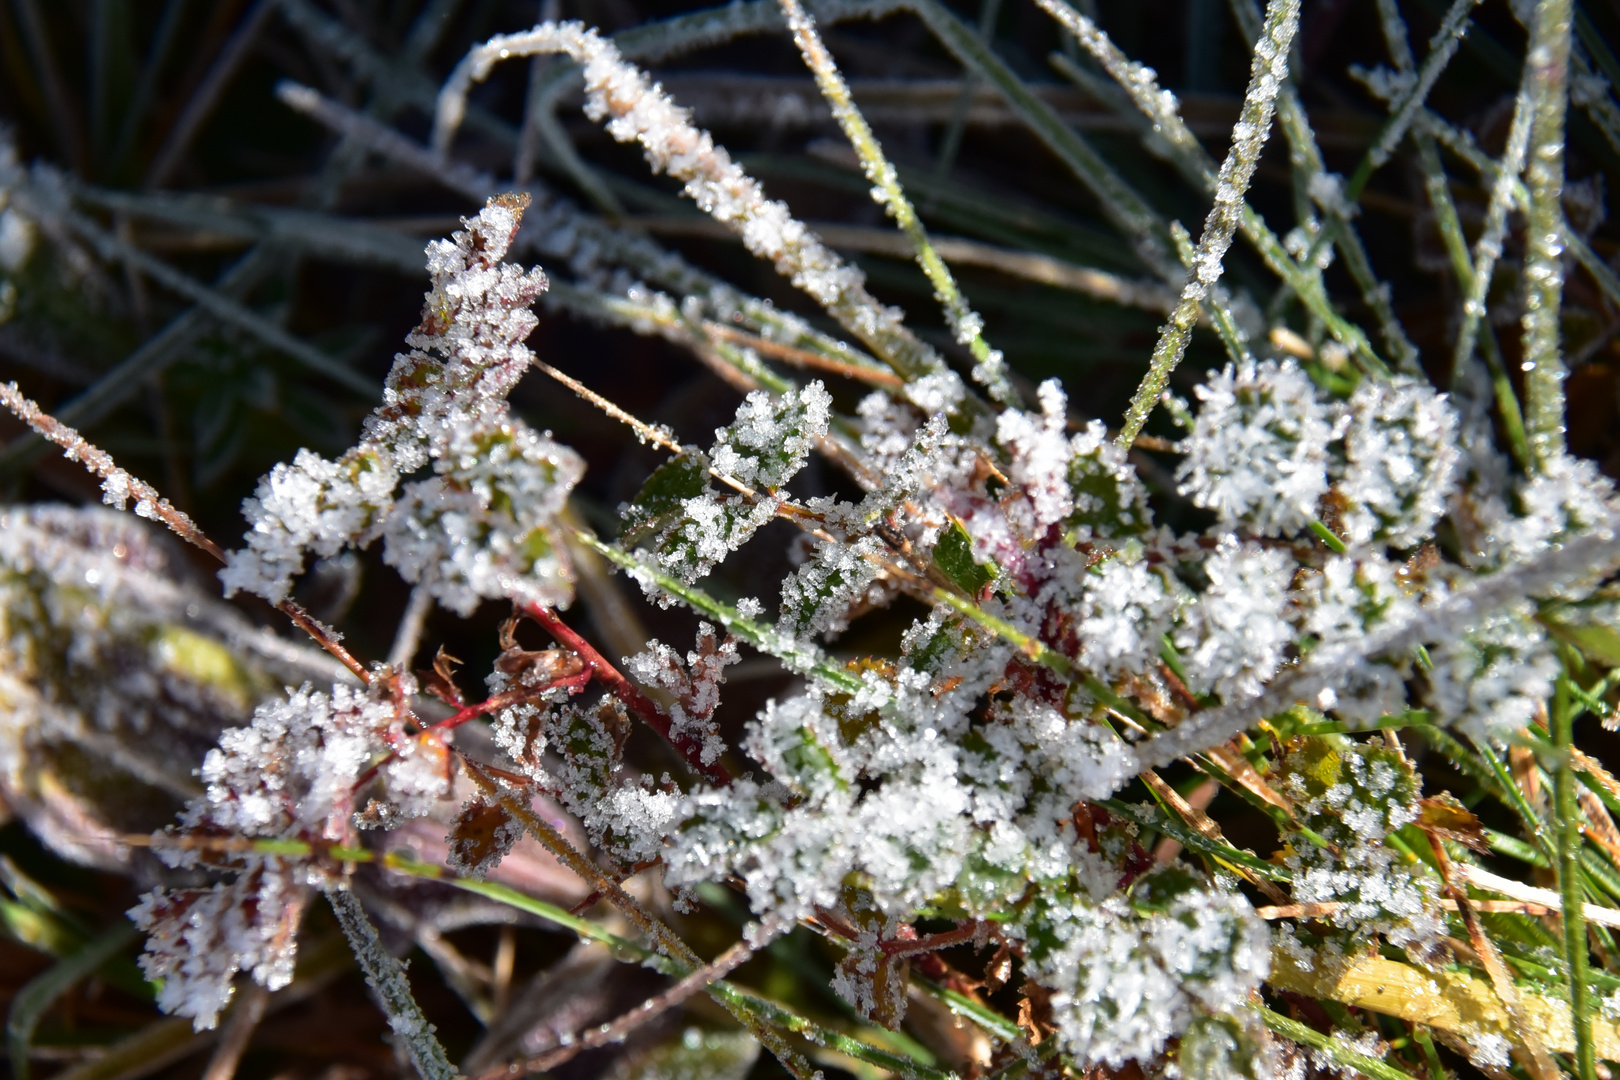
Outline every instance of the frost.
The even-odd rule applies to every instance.
[[[715,442],[707,454],[691,450],[654,473],[637,499],[619,508],[633,535],[651,534],[651,544],[661,565],[686,583],[694,582],[739,548],[776,515],[778,491],[802,469],[816,440],[827,434],[831,399],[819,381],[775,398],[761,390],[750,393],[739,407],[733,424],[715,431]],[[717,490],[710,474],[724,485]]]
[[[1533,616],[1533,604],[1521,603],[1489,616],[1467,635],[1431,648],[1430,697],[1434,708],[1475,737],[1500,740],[1542,715],[1561,668],[1553,643]]]
[[[1159,657],[1161,637],[1169,630],[1181,606],[1189,600],[1184,591],[1165,571],[1149,565],[1145,560],[1119,557],[1104,561],[1085,577],[1078,632],[1083,642],[1082,659],[1096,672],[1112,676],[1141,670]]]
[[[1399,754],[1373,744],[1356,744],[1343,739],[1301,739],[1292,744],[1278,768],[1278,788],[1295,802],[1295,812],[1334,848],[1324,848],[1302,839],[1294,841],[1284,861],[1293,874],[1292,895],[1298,904],[1329,903],[1336,905],[1324,921],[1349,933],[1346,950],[1376,933],[1394,945],[1415,947],[1420,953],[1445,933],[1439,909],[1439,880],[1385,844],[1385,837],[1418,818],[1418,785],[1410,765]]]
[[[1297,531],[1316,517],[1316,501],[1328,490],[1328,446],[1341,435],[1342,422],[1323,406],[1311,381],[1292,361],[1261,361],[1228,368],[1195,390],[1202,403],[1192,432],[1181,446],[1185,456],[1176,474],[1182,493],[1191,496],[1197,505],[1214,511],[1224,525],[1246,519],[1263,535],[1274,536]]]
[[[701,760],[705,765],[714,763],[726,751],[712,717],[720,701],[720,688],[724,681],[724,668],[738,662],[737,643],[729,637],[723,642],[718,641],[714,627],[705,621],[699,625],[696,647],[682,660],[677,651],[653,639],[645,651],[625,660],[625,667],[646,686],[663,688],[674,700],[669,710],[672,736],[687,738],[700,747]]]
[[[1344,437],[1346,465],[1337,491],[1351,504],[1343,519],[1348,540],[1359,545],[1377,539],[1396,548],[1412,547],[1429,535],[1445,509],[1460,456],[1456,446],[1458,419],[1445,397],[1420,380],[1402,379],[1389,383],[1364,380],[1348,403],[1349,425]]]
[[[1170,1039],[1183,1034],[1199,1016],[1225,1013],[1244,1000],[1269,971],[1269,933],[1242,897],[1208,890],[1191,883],[1184,871],[1164,868],[1141,879],[1128,891],[1095,904],[1078,900],[1043,912],[1032,934],[1041,945],[1030,963],[1040,983],[1053,988],[1052,1003],[1064,1048],[1086,1063],[1118,1068],[1126,1062],[1152,1060]]]
[[[545,275],[501,262],[518,228],[523,203],[496,198],[449,240],[434,240],[426,250],[432,287],[425,297],[422,323],[406,338],[413,351],[395,356],[381,406],[365,421],[362,442],[336,462],[302,449],[291,465],[277,465],[242,507],[250,526],[246,548],[231,552],[221,578],[228,594],[245,590],[281,602],[311,553],[321,558],[383,538],[385,560],[447,607],[467,615],[482,598],[510,598],[549,604],[565,603],[572,592],[568,571],[553,533],[555,518],[584,469],[578,455],[512,418],[504,398],[526,370],[531,354],[523,342],[537,323],[528,306],[546,287]],[[433,475],[398,488],[402,479],[431,463]]]
[[[1184,657],[1191,685],[1196,692],[1214,691],[1229,700],[1255,696],[1283,660],[1283,650],[1293,639],[1294,631],[1284,617],[1290,580],[1295,565],[1285,552],[1251,543],[1241,544],[1227,536],[1202,566],[1210,583],[1196,603],[1188,606],[1172,638]]]

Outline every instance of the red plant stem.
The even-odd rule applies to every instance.
[[[898,929],[896,938],[878,941],[878,948],[889,957],[910,957],[929,953],[973,940],[986,931],[985,925],[977,921],[968,921],[951,930],[919,938],[911,924],[902,923]],[[850,941],[858,941],[861,935],[860,929],[849,925],[825,908],[817,908],[815,919],[836,935]]]
[[[698,773],[718,786],[729,786],[734,778],[721,762],[705,764],[702,759],[700,742],[687,734],[674,732],[671,720],[661,709],[581,636],[565,623],[554,610],[538,604],[526,604],[521,609],[546,628],[558,642],[576,653],[594,675],[632,712],[651,727]]]
[[[977,921],[969,921],[952,930],[910,940],[898,939],[879,942],[879,948],[890,957],[905,957],[927,953],[971,941],[983,933],[983,926]]]
[[[482,702],[466,707],[449,717],[431,725],[427,730],[435,732],[451,730],[480,716],[514,705],[556,689],[566,688],[572,693],[580,693],[591,679],[591,671],[587,669],[575,674],[558,679],[542,687],[521,687],[491,696]]]
[[[484,701],[464,708],[452,716],[423,729],[422,734],[432,733],[436,734],[453,729],[477,717],[541,695],[553,689],[566,688],[572,693],[579,693],[588,683],[592,674],[587,670],[556,680],[542,687],[523,687],[492,696]],[[363,772],[351,786],[351,793],[356,792],[377,775],[380,768],[396,758],[399,752],[395,749]],[[503,778],[529,783],[527,778],[485,766],[490,771],[499,773]]]

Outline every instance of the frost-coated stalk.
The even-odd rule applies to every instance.
[[[1299,0],[1271,0],[1264,29],[1255,47],[1251,68],[1251,78],[1240,117],[1233,130],[1231,147],[1220,169],[1214,204],[1209,213],[1180,300],[1161,333],[1149,370],[1128,409],[1118,440],[1126,448],[1135,440],[1167,384],[1169,376],[1184,355],[1201,305],[1224,269],[1223,260],[1240,221],[1245,193],[1271,129],[1276,97],[1287,75],[1288,54],[1299,22]]]
[[[1374,172],[1386,163],[1422,111],[1430,91],[1457,50],[1469,24],[1467,17],[1480,0],[1454,0],[1430,44],[1430,51],[1415,74],[1408,71],[1411,57],[1408,49],[1403,73],[1411,76],[1409,85],[1391,101],[1390,116],[1346,185],[1340,199],[1345,206],[1356,203]],[[1325,242],[1325,232],[1319,234],[1302,261],[1311,266]],[[1387,37],[1392,17],[1399,22],[1398,14],[1380,9]]]
[[[350,890],[334,887],[324,891],[359,964],[388,1017],[391,1028],[406,1044],[412,1061],[423,1080],[455,1080],[459,1076],[413,997],[403,966],[383,946],[375,929]]]
[[[1421,110],[1410,132],[1424,177],[1426,193],[1436,218],[1436,224],[1461,290],[1468,295],[1474,289],[1475,269],[1436,143],[1436,138],[1428,123],[1430,113]],[[1476,336],[1489,370],[1502,424],[1513,458],[1521,469],[1529,470],[1530,454],[1519,402],[1508,375],[1493,329],[1483,321],[1476,323]],[[1404,25],[1393,0],[1378,0],[1386,43],[1400,73],[1413,74],[1415,64]],[[1454,366],[1449,378],[1455,387],[1464,369]]]
[[[1175,93],[1159,88],[1155,71],[1129,59],[1095,23],[1062,0],[1037,0],[1038,5],[1068,30],[1121,87],[1138,110],[1154,124],[1154,131],[1172,151],[1172,161],[1189,181],[1213,196],[1219,186],[1216,167],[1180,114]],[[1384,373],[1385,367],[1361,330],[1338,314],[1327,296],[1320,272],[1308,263],[1297,262],[1259,214],[1245,202],[1240,204],[1240,228],[1267,266],[1294,292],[1313,317],[1320,318],[1336,341],[1348,348],[1369,372]],[[1364,259],[1351,265],[1369,303],[1378,313],[1387,337],[1405,343],[1404,333],[1393,322],[1393,312],[1385,320],[1384,303]],[[1257,42],[1263,18],[1256,3],[1245,6],[1241,1],[1233,6],[1246,33]],[[1285,82],[1277,101],[1286,128],[1290,117],[1289,102],[1296,100]],[[1253,27],[1246,19],[1252,5]]]
[[[1533,110],[1530,103],[1530,88],[1534,78],[1531,65],[1526,62],[1505,147],[1491,190],[1485,221],[1474,249],[1474,280],[1464,299],[1462,322],[1454,349],[1453,372],[1460,372],[1472,354],[1480,323],[1485,315],[1485,303],[1496,263],[1500,257],[1507,225],[1507,214],[1514,201],[1514,187],[1523,168],[1530,135]]]
[[[914,247],[916,260],[933,286],[955,340],[969,348],[975,360],[974,378],[986,387],[995,401],[1010,403],[1017,396],[1007,378],[1003,353],[990,347],[982,335],[983,319],[968,306],[951,272],[932,245],[924,227],[865,118],[853,100],[849,87],[820,37],[814,20],[797,0],[779,0],[785,17],[806,65],[810,68],[822,95],[861,162],[866,178],[875,185],[872,196],[881,202]]]
[[[1342,179],[1328,171],[1308,117],[1295,87],[1291,83],[1284,85],[1277,102],[1278,121],[1290,145],[1292,166],[1304,181],[1304,193],[1325,214],[1338,239],[1345,266],[1379,324],[1380,334],[1402,370],[1416,372],[1418,365],[1418,353],[1395,314],[1389,288],[1377,278],[1364,245],[1352,221],[1357,209],[1344,197]],[[1244,35],[1252,42],[1260,27],[1262,16],[1257,0],[1234,0],[1232,6]],[[1321,279],[1318,263],[1307,257],[1300,262],[1303,272],[1313,273],[1319,288]]]
[[[1246,337],[1228,302],[1225,290],[1218,286],[1213,289],[1207,304],[1211,322],[1233,363],[1241,363],[1253,360]],[[1195,264],[1196,250],[1190,235],[1179,222],[1173,222],[1171,228],[1172,239],[1176,246],[1178,256],[1189,269]]]
[[[613,43],[579,22],[541,24],[526,32],[495,37],[469,51],[443,86],[435,112],[433,140],[434,152],[444,155],[465,113],[467,93],[501,60],[557,53],[567,54],[584,68],[587,94],[586,112],[620,142],[639,142],[651,167],[686,182],[686,192],[700,207],[738,234],[751,252],[768,260],[909,381],[946,373],[938,354],[903,325],[901,314],[870,296],[860,270],[846,265],[779,201],[768,199],[757,181],[750,177],[655,84],[623,58]]]
[[[1572,759],[1574,748],[1572,733],[1574,714],[1566,677],[1559,680],[1550,715],[1554,751],[1559,755],[1554,776],[1554,794],[1559,827],[1557,840],[1564,946],[1570,992],[1571,1018],[1576,1047],[1576,1072],[1580,1080],[1594,1080],[1595,1070],[1592,1036],[1592,1003],[1584,899],[1580,883],[1579,858],[1582,846],[1581,824]]]
[[[1347,197],[1353,200],[1364,187],[1372,172],[1387,162],[1409,129],[1443,70],[1455,54],[1468,27],[1468,16],[1480,0],[1454,0],[1431,41],[1430,50],[1417,72],[1410,89],[1392,103],[1391,115],[1351,181]]]
[[[1036,0],[1037,5],[1073,35],[1076,40],[1126,93],[1137,107],[1153,124],[1156,133],[1194,164],[1205,186],[1213,187],[1216,180],[1215,173],[1200,143],[1180,115],[1178,102],[1174,92],[1160,88],[1155,70],[1128,58],[1104,31],[1091,19],[1062,0]]]
[[[1341,645],[1319,647],[1303,662],[1275,679],[1259,696],[1209,709],[1140,745],[1135,754],[1138,768],[1158,768],[1187,755],[1219,744],[1260,720],[1280,714],[1297,703],[1314,699],[1324,690],[1336,690],[1365,666],[1365,661],[1383,655],[1399,655],[1423,643],[1452,640],[1502,608],[1556,588],[1573,575],[1605,576],[1620,565],[1620,517],[1608,516],[1584,535],[1493,573],[1476,577],[1471,585],[1381,631]]]
[[[1561,201],[1564,183],[1565,122],[1568,104],[1567,85],[1573,21],[1573,0],[1544,0],[1536,6],[1526,63],[1530,124],[1529,149],[1525,178],[1529,196],[1525,266],[1526,289],[1523,328],[1527,423],[1532,457],[1541,468],[1565,451],[1563,381],[1567,373],[1562,359],[1559,326],[1563,284],[1564,222]]]

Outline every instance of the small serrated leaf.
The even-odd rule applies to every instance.
[[[934,562],[944,574],[970,596],[977,597],[982,589],[995,579],[994,564],[987,566],[976,561],[973,555],[972,542],[961,523],[953,519],[950,525],[942,534],[933,551]]]
[[[688,500],[701,497],[708,489],[710,464],[707,455],[692,448],[667,462],[650,475],[634,499],[622,509],[622,515],[626,522],[625,539],[631,540],[655,530],[669,515],[681,511]]]
[[[1420,816],[1417,824],[1431,834],[1461,843],[1481,854],[1490,854],[1492,850],[1480,820],[1451,794],[1444,792],[1436,796],[1424,798],[1419,801]]]
[[[457,817],[446,839],[449,847],[448,863],[451,867],[476,878],[481,878],[503,858],[523,832],[523,826],[499,802],[477,795],[467,802]]]

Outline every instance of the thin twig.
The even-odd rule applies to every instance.
[[[67,458],[80,464],[103,480],[104,501],[122,510],[131,498],[135,501],[134,512],[139,516],[162,522],[176,534],[222,563],[226,561],[224,552],[206,536],[186,514],[173,506],[152,487],[119,467],[111,456],[86,440],[76,431],[43,411],[12,382],[0,386],[0,402],[42,436],[62,447]],[[323,648],[341,662],[364,683],[370,683],[370,672],[342,646],[337,635],[290,600],[284,600],[276,606]]]
[[[525,1074],[550,1072],[583,1052],[623,1040],[634,1030],[684,1002],[750,959],[758,948],[740,940],[724,952],[715,961],[688,974],[666,991],[649,999],[615,1019],[581,1035],[565,1038],[562,1045],[543,1054],[487,1071],[475,1080],[496,1080]]]

